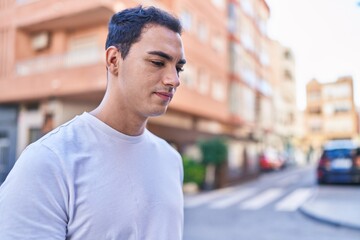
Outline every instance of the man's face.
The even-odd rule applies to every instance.
[[[185,63],[183,46],[180,35],[165,27],[157,25],[149,25],[143,29],[140,40],[132,45],[128,54],[125,59],[120,61],[118,78],[121,97],[121,100],[126,102],[126,112],[145,118],[162,114],[166,111],[167,107],[180,83],[179,78],[179,73],[182,69]]]

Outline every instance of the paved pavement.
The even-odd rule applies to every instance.
[[[350,228],[360,230],[360,186],[342,185],[334,185],[328,186],[319,186],[316,191],[313,197],[308,201],[300,207],[300,211],[306,215],[314,219],[319,220],[323,222],[331,224]]]

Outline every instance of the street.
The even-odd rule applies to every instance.
[[[328,224],[310,218],[299,211],[299,207],[305,202],[313,197],[315,192],[326,188],[327,195],[343,186],[334,185],[318,186],[315,181],[314,166],[285,169],[281,171],[265,173],[254,181],[223,189],[194,195],[185,195],[185,215],[184,240],[266,240],[344,240],[355,240],[360,239],[360,234],[359,230]],[[359,191],[359,186],[344,186],[354,191]],[[355,198],[349,201],[359,201]]]

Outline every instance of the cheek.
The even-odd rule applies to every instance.
[[[161,79],[161,76],[160,71],[154,72],[150,72],[148,70],[146,74],[139,74],[140,76],[136,79],[139,80],[139,85],[144,89],[142,90],[151,91],[155,91],[155,90],[159,84]]]
[[[139,64],[134,64],[132,68],[128,68],[128,71],[124,73],[124,76],[127,80],[128,90],[132,92],[132,94],[136,93],[137,94],[145,97],[149,95],[151,95],[151,93],[155,91],[160,84],[161,80],[161,71],[160,71],[149,66],[144,66],[143,64],[137,63]]]

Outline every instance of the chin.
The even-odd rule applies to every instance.
[[[163,108],[160,109],[160,108],[153,111],[149,113],[149,116],[152,117],[159,116],[165,114],[167,110],[167,107],[163,107]]]

